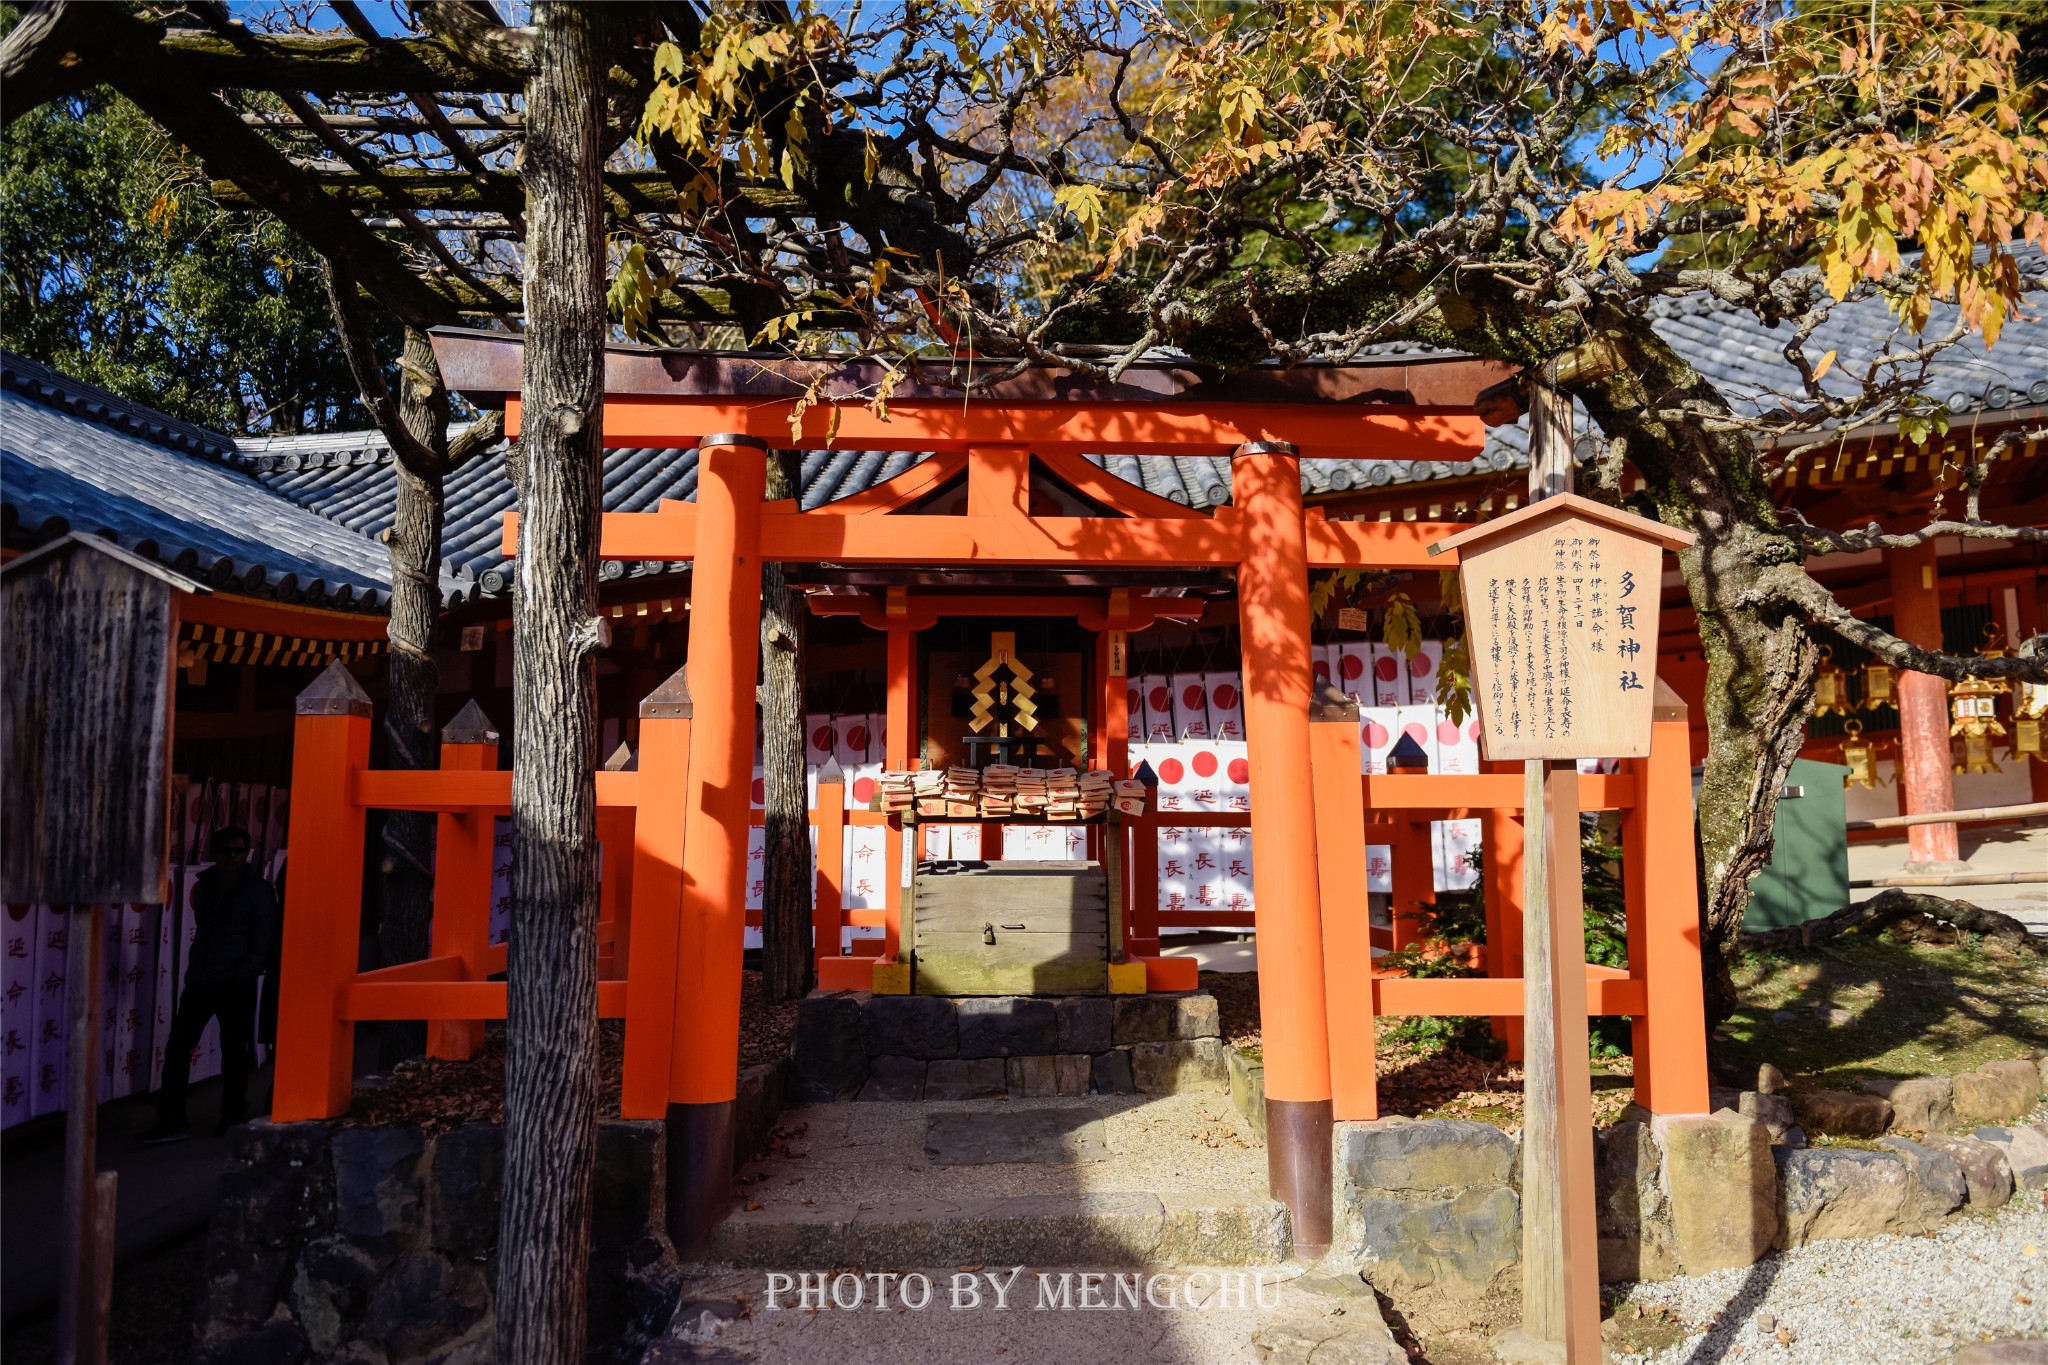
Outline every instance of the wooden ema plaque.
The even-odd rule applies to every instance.
[[[1570,494],[1560,494],[1432,545],[1431,554],[1455,547],[1470,655],[1473,699],[1481,727],[1482,754],[1489,760],[1513,760],[1642,757],[1650,751],[1663,553],[1692,544],[1692,534]]]

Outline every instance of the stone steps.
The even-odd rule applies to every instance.
[[[800,1102],[960,1100],[1134,1094],[1226,1093],[1229,1083],[1217,1001],[1208,993],[1048,997],[1003,996],[949,997],[815,991],[799,1004],[792,1054],[792,1098]]]
[[[872,1203],[821,1203],[814,1206],[778,1205],[734,1213],[721,1223],[704,1253],[704,1261],[781,1269],[874,1268],[947,1265],[1124,1267],[1272,1265],[1286,1261],[1292,1250],[1289,1216],[1283,1204],[1237,1191],[1040,1193],[969,1200],[879,1199]]]

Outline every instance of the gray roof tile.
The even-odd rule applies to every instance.
[[[388,600],[391,573],[383,546],[277,495],[246,471],[233,443],[12,357],[0,358],[0,505],[13,538],[46,540],[60,529],[107,533],[122,547],[146,552],[217,587],[332,606],[344,591],[351,605],[380,610]]]
[[[206,572],[219,559],[236,580],[259,564],[273,581],[282,573],[388,596],[388,565],[378,539],[391,523],[396,489],[391,452],[378,432],[359,431],[232,441],[9,356],[0,355],[7,425],[5,502],[10,527],[32,532],[57,515],[76,529],[112,529],[128,544],[154,539],[166,561],[190,547]],[[1653,305],[1658,331],[1743,411],[1766,412],[1797,391],[1796,374],[1783,355],[1790,328],[1762,329],[1750,315],[1704,295]],[[1973,336],[1926,365],[1925,387],[1960,413],[2048,403],[2048,328],[2024,319],[2010,325],[1995,350]],[[472,460],[448,478],[444,551],[448,590],[503,592],[510,580],[501,550],[502,516],[516,504],[502,445]],[[1492,428],[1477,462],[1310,459],[1302,463],[1304,493],[1326,494],[1526,466],[1526,426]],[[695,450],[638,448],[605,453],[605,510],[648,511],[664,498],[693,499],[697,474]],[[1212,508],[1230,499],[1230,461],[1220,456],[1140,456],[1112,453],[1087,457],[1118,478],[1185,506]],[[1842,304],[1806,345],[1810,357],[1837,351],[1829,390],[1847,394],[1876,357],[1905,340],[1880,299]],[[800,504],[808,510],[895,477],[926,457],[914,452],[810,451],[802,457]],[[2048,260],[2030,247],[2018,251],[2023,272],[2048,278]],[[677,566],[653,560],[612,570],[614,577],[666,572]],[[1379,354],[1434,354],[1426,345],[1400,343],[1371,348]],[[1928,332],[1939,334],[1954,310],[1937,306]]]

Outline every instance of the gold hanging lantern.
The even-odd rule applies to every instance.
[[[1822,663],[1816,674],[1814,693],[1814,716],[1846,715],[1848,711],[1847,678],[1844,669],[1832,663],[1832,649],[1823,645],[1821,651]]]
[[[1861,709],[1868,711],[1884,706],[1896,706],[1895,684],[1897,671],[1890,665],[1872,658],[1861,667],[1862,698]]]
[[[2009,756],[2016,759],[2031,759],[2048,762],[2048,752],[2043,751],[2043,720],[2037,717],[2020,717],[2015,719],[2012,742]]]
[[[1973,675],[1953,685],[1950,691],[1953,720],[1951,735],[1962,739],[1961,754],[1953,770],[1958,774],[1984,773],[2002,771],[1992,758],[1990,741],[1994,737],[2004,737],[2007,732],[1996,716],[1996,696],[2006,688]]]
[[[2015,696],[2011,757],[2048,762],[2048,750],[2044,750],[2044,719],[2048,719],[2048,682],[2030,682],[2022,681]]]
[[[1861,738],[1864,727],[1861,722],[1852,718],[1844,722],[1846,736],[1841,751],[1842,761],[1850,769],[1844,785],[1874,788],[1880,785],[1881,780],[1875,768],[1876,745]]]

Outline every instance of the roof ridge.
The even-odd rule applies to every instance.
[[[33,402],[74,414],[178,452],[241,468],[239,451],[234,438],[182,420],[0,347],[0,384]]]

